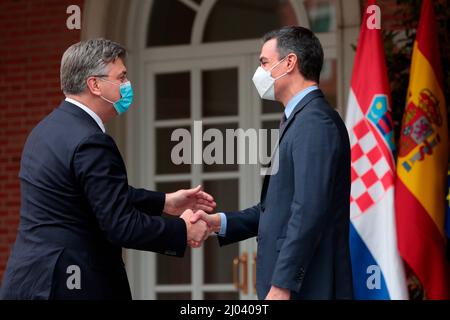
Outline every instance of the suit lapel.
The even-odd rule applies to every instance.
[[[294,109],[289,117],[286,121],[280,133],[280,137],[279,141],[281,142],[282,139],[285,133],[286,132],[293,121],[296,115],[302,111],[307,104],[314,99],[319,97],[323,97],[323,94],[320,89],[319,90],[315,90],[306,95],[297,105]]]
[[[305,106],[309,104],[313,99],[324,96],[321,90],[319,89],[311,92],[304,97],[297,105],[289,117],[286,121],[280,133],[279,141],[274,151],[274,156],[278,151],[279,146],[281,141],[289,127],[298,113],[299,113],[303,110]],[[260,198],[260,202],[263,203],[265,200],[266,194],[268,187],[270,179],[270,174],[264,176],[263,185]],[[272,162],[271,160],[269,167],[271,167]]]

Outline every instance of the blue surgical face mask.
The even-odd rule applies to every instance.
[[[112,104],[119,115],[127,111],[131,105],[133,100],[133,90],[130,81],[128,81],[124,83],[120,83],[120,84],[101,78],[98,79],[120,86],[120,92],[121,98],[115,102],[112,101],[102,96],[100,96],[102,99]]]

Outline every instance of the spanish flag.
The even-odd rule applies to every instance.
[[[432,0],[424,0],[421,9],[421,16],[413,51],[407,100],[402,126],[397,164],[397,176],[395,192],[395,201],[399,252],[411,270],[423,285],[426,299],[449,299],[449,267],[445,255],[446,240],[444,227],[445,221],[446,178],[448,159],[448,136],[446,106],[443,91],[443,77],[438,44],[436,23]]]

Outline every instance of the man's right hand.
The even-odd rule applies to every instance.
[[[200,220],[202,220],[207,223],[208,226],[212,232],[219,232],[221,227],[221,219],[220,215],[216,213],[214,214],[207,214],[206,212],[199,210],[192,215],[190,221],[192,223],[196,223]]]
[[[200,247],[203,241],[207,239],[211,230],[206,222],[202,220],[198,221],[200,219],[194,219],[194,212],[190,209],[184,211],[180,217],[185,221],[187,230],[187,243],[193,247]],[[203,214],[208,215],[203,211],[200,210],[195,213],[201,215]]]

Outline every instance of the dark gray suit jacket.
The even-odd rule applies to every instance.
[[[353,299],[352,275],[349,249],[350,149],[346,127],[338,114],[328,104],[320,90],[316,90],[306,95],[295,108],[282,129],[279,142],[279,172],[273,175],[265,177],[260,204],[242,211],[225,213],[227,217],[227,230],[225,238],[219,237],[220,244],[224,245],[256,236],[258,243],[256,277],[258,298],[264,299],[272,285],[291,290],[292,299]]]
[[[0,292],[1,299],[130,299],[131,295],[121,253],[122,247],[159,252],[165,254],[183,256],[186,245],[186,228],[183,219],[164,219],[160,216],[164,206],[165,194],[132,188],[128,184],[126,170],[121,156],[112,138],[102,132],[95,121],[82,109],[64,100],[61,105],[45,118],[33,129],[26,142],[22,155],[20,172],[21,200],[20,223],[16,242],[9,259]],[[69,266],[78,266],[80,270],[81,289],[70,289],[66,282],[71,274],[67,273]]]

